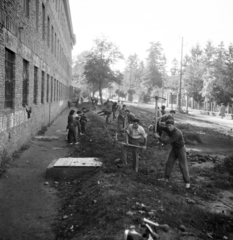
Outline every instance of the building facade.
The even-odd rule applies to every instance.
[[[6,149],[11,152],[17,149],[24,144],[43,127],[51,123],[67,106],[67,102],[69,98],[69,88],[72,77],[72,57],[71,52],[76,39],[73,31],[69,4],[69,0],[1,0],[0,3],[0,151]]]

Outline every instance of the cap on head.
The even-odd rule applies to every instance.
[[[167,125],[169,124],[174,125],[174,120],[170,119],[169,118],[166,122],[166,126]]]

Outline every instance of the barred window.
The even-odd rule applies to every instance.
[[[56,101],[56,79],[54,79],[54,101]]]
[[[45,79],[45,75],[44,71],[42,71],[41,84],[41,103],[44,104],[44,87],[45,83],[44,85]]]
[[[34,67],[34,102],[33,100],[34,104],[37,104],[38,92],[38,68],[36,67]]]
[[[51,51],[53,54],[54,48],[54,35],[53,37],[54,33],[54,29],[52,25],[51,32]]]
[[[53,102],[53,77],[51,77],[51,97],[50,100],[51,98],[50,102]]]
[[[28,104],[28,100],[29,86],[29,62],[25,60],[23,60],[23,86],[22,101],[22,105],[24,106]]]
[[[55,39],[54,50],[54,54],[56,58],[57,51],[56,53],[57,49],[57,36],[55,32]]]
[[[6,49],[5,50],[5,97],[4,108],[13,108],[14,104],[15,90],[15,71],[14,73],[15,65],[15,54],[12,52]]]
[[[47,21],[47,46],[50,47],[50,19],[48,16]]]
[[[24,12],[26,17],[29,18],[29,0],[24,0]]]
[[[58,99],[59,97],[58,92],[59,94],[59,90],[58,86],[59,88],[58,81],[57,79],[57,94],[56,98],[57,102],[59,99]]]
[[[50,77],[48,73],[47,75],[47,97],[46,98],[48,104],[49,101],[49,81]]]

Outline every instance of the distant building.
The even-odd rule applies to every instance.
[[[71,52],[75,41],[75,37],[72,26],[69,3],[69,0],[0,0],[0,151],[6,148],[10,151],[14,151],[25,143],[44,126],[48,125],[52,121],[66,108],[69,97],[69,89],[72,74],[71,71]]]

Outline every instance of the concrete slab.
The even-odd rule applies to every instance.
[[[102,162],[97,158],[60,158],[60,159],[52,161],[46,170],[46,177],[47,179],[54,178],[52,179],[65,178],[74,179],[79,177],[83,174],[91,171],[102,166]]]

